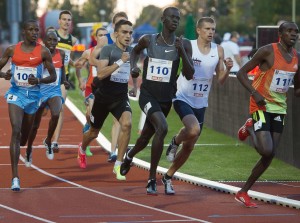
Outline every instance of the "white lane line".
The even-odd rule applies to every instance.
[[[178,172],[173,175],[174,178],[194,185],[206,187],[211,189],[225,193],[236,194],[240,189],[240,188],[201,178],[192,176]],[[257,200],[282,206],[291,208],[300,209],[300,201],[272,195],[258,192],[250,190],[248,193],[250,197]],[[86,121],[86,117],[67,97],[65,104],[78,120],[83,126]],[[107,138],[100,132],[96,140],[106,151],[110,151],[111,144]],[[140,159],[134,158],[133,163],[138,167],[146,170],[150,170],[150,164]],[[166,173],[168,169],[158,166],[157,171],[158,174],[162,175]]]
[[[201,143],[199,144],[195,144],[195,146],[237,146],[237,144],[209,144]],[[61,144],[60,143],[59,148],[64,148],[68,149],[73,148],[71,149],[78,148],[78,144]],[[43,145],[35,145],[37,146],[32,146],[32,148],[37,148],[35,149],[43,148],[44,150],[45,146]],[[7,146],[0,146],[0,149],[8,149],[11,147]],[[98,146],[88,146],[91,148],[103,148],[100,145]],[[27,148],[27,146],[20,146],[21,149]],[[127,146],[132,147],[136,144],[130,144]],[[164,147],[168,147],[170,145],[168,144],[164,144]],[[153,145],[149,144],[146,146],[150,147]]]
[[[193,221],[205,223],[211,223],[209,222],[204,220],[191,217],[175,213],[167,211],[161,210],[160,209],[145,205],[127,200],[111,195],[92,189],[76,183],[57,176],[41,169],[34,165],[31,165],[32,168],[43,174],[53,178],[60,181],[67,183],[82,189],[85,190],[113,199],[124,202],[130,204],[148,209],[159,212],[171,215],[182,218],[187,219]],[[20,156],[20,160],[23,162],[25,162],[24,158],[21,154]]]
[[[56,223],[54,222],[49,220],[33,215],[26,213],[10,207],[0,204],[0,208],[1,207],[10,211],[26,216],[40,221],[48,223]]]

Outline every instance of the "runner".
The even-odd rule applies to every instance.
[[[62,107],[63,100],[61,92],[61,84],[65,83],[65,74],[64,63],[63,65],[65,55],[63,51],[56,49],[58,39],[56,34],[51,28],[46,30],[46,35],[43,41],[44,45],[48,48],[52,56],[53,64],[55,68],[57,77],[55,82],[48,84],[41,84],[40,89],[42,95],[42,99],[41,104],[35,115],[34,122],[30,133],[28,139],[27,147],[25,157],[25,166],[30,167],[32,163],[32,146],[38,130],[45,108],[48,107],[51,113],[51,118],[49,122],[48,130],[47,135],[43,142],[46,148],[46,155],[49,160],[52,160],[54,157],[53,149],[51,146],[51,140],[53,136],[59,117],[60,111]],[[44,69],[42,77],[46,77],[50,75],[47,69]]]
[[[73,36],[69,33],[71,27],[72,21],[72,14],[69,10],[64,10],[60,12],[59,17],[58,24],[59,22],[59,29],[55,31],[58,37],[58,42],[57,49],[63,50],[65,53],[64,65],[65,67],[66,80],[68,81],[69,77],[69,70],[68,65],[74,66],[74,62],[71,58],[71,52],[72,48],[76,43],[79,40]],[[51,145],[52,148],[54,152],[55,153],[59,152],[58,142],[61,132],[63,124],[64,110],[64,105],[61,110],[60,115],[58,122],[57,127],[53,136],[53,141]],[[81,77],[80,70],[81,69],[76,69],[76,76],[79,82],[79,88],[84,91],[85,85],[85,84]],[[61,90],[64,101],[65,99],[66,101],[67,93],[65,85],[61,85]]]
[[[274,157],[284,126],[284,120],[287,110],[287,106],[286,101],[287,97],[286,93],[294,79],[295,85],[295,95],[299,96],[299,79],[300,73],[299,68],[300,64],[299,55],[293,47],[297,40],[297,36],[299,32],[298,26],[293,22],[284,22],[279,27],[278,35],[280,39],[278,43],[269,44],[260,48],[254,55],[240,70],[237,74],[237,78],[241,83],[250,93],[250,112],[251,118],[248,119],[244,125],[238,132],[239,140],[245,140],[250,134],[255,148],[261,157],[252,170],[251,174],[244,185],[234,198],[248,207],[258,207],[251,200],[247,193],[256,181],[265,171],[271,163]],[[254,78],[252,86],[246,74],[257,66],[259,66],[258,71]]]
[[[86,156],[85,151],[88,144],[97,137],[102,125],[110,112],[120,123],[121,129],[118,139],[118,143],[119,147],[118,152],[118,156],[114,166],[113,172],[115,173],[118,180],[126,180],[126,178],[120,174],[120,166],[123,160],[123,158],[129,142],[131,131],[131,110],[128,95],[128,82],[130,74],[129,55],[132,48],[129,47],[131,40],[133,30],[131,21],[126,20],[121,20],[115,24],[115,29],[116,43],[104,46],[102,50],[101,49],[100,59],[97,65],[97,76],[99,79],[99,83],[100,87],[95,91],[95,100],[90,117],[91,127],[87,132],[83,134],[83,139],[82,144],[79,145],[78,154],[79,158],[78,160],[81,168],[86,168]]]
[[[7,73],[0,72],[0,77],[9,80],[10,78],[11,86],[5,96],[8,104],[9,114],[12,130],[10,146],[10,152],[12,172],[12,184],[11,189],[14,191],[20,191],[20,183],[18,171],[18,164],[20,153],[20,145],[22,146],[26,144],[28,136],[34,120],[34,116],[39,106],[41,96],[40,91],[40,83],[50,83],[56,81],[56,76],[55,69],[52,63],[52,59],[48,49],[37,43],[39,31],[39,26],[37,20],[28,20],[23,24],[22,33],[25,40],[7,48],[0,60],[0,70],[4,67],[11,57],[12,62],[11,69],[6,72]],[[50,75],[48,77],[42,78],[43,63],[48,70]]]
[[[146,49],[148,53],[144,63],[143,76],[139,99],[139,103],[140,107],[146,115],[147,118],[140,136],[137,140],[134,147],[128,151],[121,167],[121,174],[126,175],[130,169],[131,162],[133,157],[147,146],[153,135],[151,150],[151,162],[147,188],[147,194],[152,195],[157,195],[156,182],[156,171],[163,149],[164,139],[168,131],[166,119],[172,105],[172,99],[174,95],[174,88],[180,60],[182,57],[182,72],[186,79],[190,80],[193,76],[194,72],[192,57],[192,49],[190,41],[186,39],[176,37],[175,32],[179,24],[180,18],[180,14],[179,9],[172,7],[168,7],[163,12],[161,19],[163,25],[162,32],[157,34],[143,35],[133,49],[130,60],[132,70],[131,71],[133,77],[137,77],[140,71],[137,66],[137,62],[141,53]]]
[[[111,150],[108,157],[108,162],[115,162],[117,158],[117,153],[116,153],[118,138],[120,131],[120,125],[118,121],[114,117],[113,119],[114,121],[111,132]],[[101,45],[113,44],[116,41],[115,32],[114,32],[106,34],[104,37],[101,38]],[[115,28],[115,25],[118,21],[123,20],[128,20],[128,17],[126,13],[121,11],[122,12],[115,13],[112,19],[112,28]],[[92,64],[96,64],[97,62],[96,58],[99,57],[100,51],[101,51],[101,47],[96,47],[94,51],[92,52],[91,61]],[[96,77],[94,80],[94,86],[98,87],[97,86],[98,79]],[[136,94],[136,88],[135,86],[134,91]],[[134,79],[134,83],[136,87],[136,82]]]
[[[177,90],[175,98],[173,100],[173,106],[184,125],[176,136],[174,136],[166,152],[167,158],[172,164],[162,179],[162,181],[165,187],[165,194],[170,195],[175,194],[171,180],[176,171],[187,161],[201,133],[203,128],[205,111],[208,106],[208,99],[213,79],[214,74],[216,71],[216,77],[219,83],[223,85],[227,78],[233,65],[233,62],[231,58],[227,58],[224,61],[224,50],[221,46],[212,42],[213,40],[216,28],[216,24],[213,18],[209,17],[202,17],[197,22],[197,26],[198,39],[191,41],[193,54],[192,55],[195,72],[192,80],[187,80],[181,73],[177,81]],[[182,149],[176,154],[178,147],[182,142]],[[224,70],[224,62],[226,66]]]
[[[93,64],[89,63],[89,73],[84,93],[85,94],[85,98],[84,102],[86,106],[86,119],[87,121],[83,128],[83,133],[84,133],[89,130],[90,126],[90,124],[89,119],[94,102],[94,95],[92,91],[92,86],[93,80],[97,75],[97,67],[92,65]],[[89,49],[85,50],[81,56],[75,63],[75,67],[81,69],[85,66],[88,61],[90,60],[91,54],[96,47],[101,49],[104,45],[101,44],[100,38],[105,35],[107,34],[107,30],[104,28],[98,28],[95,33],[96,40],[97,44],[96,46]],[[87,156],[91,156],[93,155],[91,151],[89,145],[86,150],[86,154]]]

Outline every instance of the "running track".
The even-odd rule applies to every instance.
[[[205,187],[201,187],[175,180],[174,184],[176,192],[175,196],[164,196],[163,186],[160,181],[161,176],[158,174],[158,196],[146,196],[145,189],[148,173],[141,168],[133,167],[127,177],[127,181],[117,181],[112,171],[114,165],[107,162],[107,152],[94,141],[93,145],[94,157],[88,157],[88,167],[84,170],[79,168],[76,160],[77,154],[76,146],[81,140],[82,125],[68,109],[66,109],[65,118],[60,144],[67,145],[73,145],[61,150],[52,161],[47,159],[43,148],[34,148],[32,169],[24,166],[22,155],[19,164],[19,171],[21,183],[21,192],[15,193],[10,190],[11,176],[10,160],[8,147],[11,132],[6,103],[3,96],[7,88],[7,82],[0,79],[0,164],[1,175],[0,186],[0,222],[18,223],[23,222],[62,222],[66,223],[87,222],[194,222],[251,223],[284,222],[295,223],[300,221],[300,211],[297,209],[256,201],[260,207],[256,209],[247,209],[235,201],[232,194],[218,192]],[[277,184],[271,183],[258,183],[253,190],[298,200],[300,192],[300,183]],[[49,116],[44,118],[34,145],[39,146],[46,135]],[[25,149],[21,149],[21,155],[25,154]],[[242,186],[238,182],[233,186]]]

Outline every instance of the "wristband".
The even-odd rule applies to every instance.
[[[123,64],[125,63],[121,60],[123,59],[119,59],[119,60],[113,63],[117,64],[119,67]]]
[[[256,89],[254,90],[250,93],[251,97],[255,92],[256,94]]]

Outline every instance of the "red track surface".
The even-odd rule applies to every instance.
[[[282,222],[295,223],[300,221],[300,211],[295,209],[265,203],[258,201],[259,209],[247,209],[235,201],[233,195],[217,192],[213,190],[188,184],[180,181],[174,181],[176,196],[164,196],[164,189],[159,180],[162,176],[158,176],[158,196],[147,196],[145,188],[148,174],[145,170],[133,167],[127,177],[127,181],[117,181],[112,171],[114,165],[107,162],[107,153],[99,147],[92,149],[94,157],[88,157],[88,167],[84,170],[80,169],[77,163],[77,147],[61,149],[60,153],[56,154],[54,160],[50,161],[46,158],[44,149],[33,149],[33,168],[26,168],[20,159],[19,170],[21,185],[21,192],[15,193],[10,190],[11,182],[11,174],[9,149],[0,149],[0,166],[1,170],[0,191],[0,222],[18,223],[23,222],[64,222],[68,223],[85,222],[192,222],[253,223]],[[82,126],[67,108],[60,144],[66,144],[77,145],[82,139]],[[0,124],[0,146],[9,146],[11,132],[6,103],[3,96],[7,88],[7,83],[0,79]],[[252,189],[254,190],[296,199],[299,194],[299,184],[295,182],[294,187],[275,184],[258,184]],[[36,138],[35,145],[40,145],[46,134],[49,117],[45,117]],[[21,149],[21,154],[24,155],[25,149]]]

